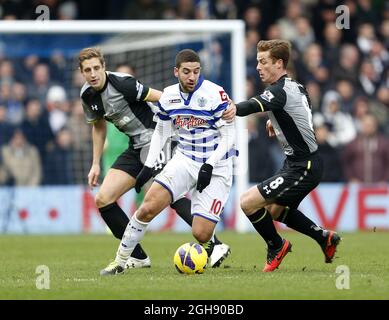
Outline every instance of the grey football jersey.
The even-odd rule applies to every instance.
[[[307,92],[304,86],[293,80],[285,75],[276,82],[267,87],[264,92],[251,98],[256,101],[259,107],[259,112],[267,111],[278,139],[285,153],[289,158],[298,160],[307,158],[318,148],[313,128],[311,106],[310,100]]]
[[[86,82],[82,88],[80,94],[85,115],[88,122],[92,123],[100,119],[104,119],[112,123],[122,132],[128,136],[133,147],[137,149],[145,146],[149,144],[156,124],[153,120],[154,113],[151,108],[152,104],[145,101],[150,89],[128,74],[112,72],[106,71],[107,79],[104,86],[100,91],[96,91]]]

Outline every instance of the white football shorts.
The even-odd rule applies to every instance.
[[[194,161],[181,153],[177,151],[161,172],[155,177],[154,181],[160,184],[167,189],[170,193],[174,202],[185,196],[189,192],[191,195],[191,209],[192,215],[197,215],[216,223],[220,220],[220,216],[223,211],[224,207],[229,195],[232,184],[232,158],[222,160],[213,168],[212,177],[209,185],[201,193],[196,190],[198,175],[202,163]]]

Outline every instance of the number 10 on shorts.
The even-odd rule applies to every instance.
[[[222,207],[222,204],[220,200],[216,199],[214,199],[211,207],[210,212],[215,215],[219,215],[221,211]]]

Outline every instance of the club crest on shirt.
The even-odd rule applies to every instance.
[[[199,107],[205,107],[207,102],[207,100],[203,97],[202,97],[197,100],[197,101],[199,105]]]
[[[206,120],[192,116],[188,117],[181,117],[179,114],[175,120],[174,119],[174,124],[175,124],[177,128],[181,128],[188,129],[199,127],[204,125],[208,122]]]
[[[269,102],[271,102],[271,101],[274,97],[274,96],[269,90],[265,90],[260,96],[260,97]]]

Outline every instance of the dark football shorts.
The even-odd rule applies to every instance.
[[[142,148],[138,149],[134,149],[132,145],[130,145],[116,160],[111,167],[111,168],[120,170],[125,172],[135,178],[139,173],[143,167],[148,153],[149,147]],[[177,144],[175,141],[168,141],[163,149],[160,154],[154,166],[153,171],[153,177],[155,177],[158,173],[162,171],[167,162],[171,159],[174,149]]]
[[[281,170],[279,171],[273,176],[257,185],[258,190],[264,198],[270,202],[285,206],[292,208],[297,208],[302,200],[320,183],[323,171],[322,161],[318,155],[313,155],[310,160],[300,161],[293,161],[286,159]]]

